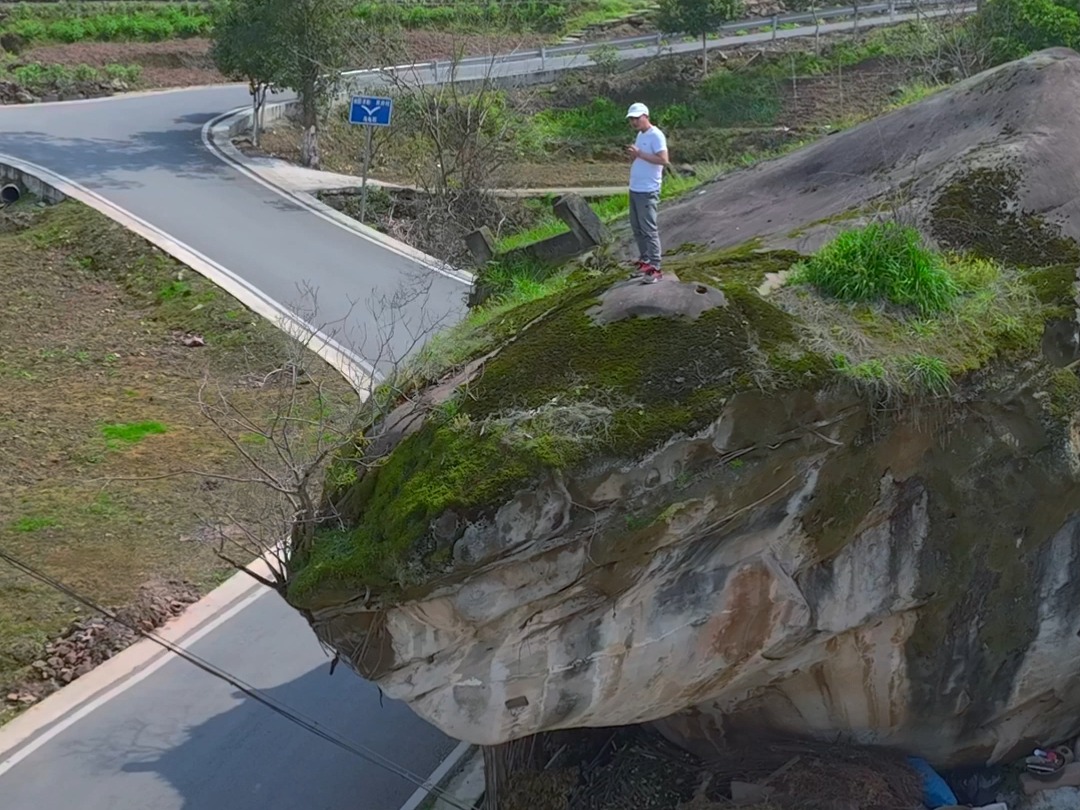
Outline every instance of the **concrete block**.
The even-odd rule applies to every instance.
[[[553,205],[553,211],[558,218],[565,222],[578,239],[582,251],[604,243],[608,237],[608,230],[589,205],[580,195],[570,193],[560,196]]]
[[[465,240],[467,248],[478,266],[484,266],[495,257],[495,241],[493,235],[487,226],[481,226],[480,228],[466,235]]]
[[[522,248],[523,252],[536,259],[543,262],[558,262],[572,258],[584,250],[577,235],[572,232],[559,234],[537,242],[532,243]]]

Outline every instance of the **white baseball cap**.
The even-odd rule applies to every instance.
[[[629,118],[635,118],[643,115],[647,116],[649,113],[648,107],[642,103],[633,103],[628,109],[626,117]]]

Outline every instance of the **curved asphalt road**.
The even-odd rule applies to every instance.
[[[250,103],[246,86],[225,86],[78,102],[0,108],[0,153],[28,160],[87,187],[210,258],[287,308],[310,315],[311,299],[302,294],[301,285],[318,290],[316,325],[336,330],[347,316],[352,325],[349,334],[338,333],[337,340],[382,367],[411,348],[415,337],[463,313],[466,288],[461,282],[418,266],[415,261],[314,215],[303,207],[239,173],[206,150],[200,138],[203,125],[221,113]],[[362,333],[357,324],[371,323],[381,301],[405,289],[413,297],[407,313],[397,310],[389,352],[374,328]],[[380,312],[378,327],[387,333],[389,315]]]
[[[408,329],[423,330],[420,320],[450,317],[463,310],[464,285],[321,218],[229,167],[203,147],[200,130],[209,119],[248,102],[247,88],[234,85],[94,101],[0,108],[0,152],[38,164],[85,186],[209,257],[284,305],[308,307],[296,285],[306,282],[319,290],[318,325],[343,318],[355,304],[351,321],[369,325],[368,302],[429,280],[425,304],[413,303],[410,323],[397,322],[393,349],[400,353],[409,347]],[[178,658],[83,718],[7,769],[0,759],[0,809],[19,810],[73,807],[89,810],[398,810],[416,790],[413,783],[321,740]],[[372,748],[425,779],[457,745],[400,704],[380,703],[377,689],[343,667],[328,677],[328,660],[301,617],[270,591],[191,647],[195,653],[341,734],[346,740]],[[336,338],[362,356],[385,360],[377,334],[354,332]]]

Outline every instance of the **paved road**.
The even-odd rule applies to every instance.
[[[464,311],[464,284],[417,266],[412,260],[322,219],[228,166],[205,149],[201,141],[201,126],[221,113],[248,103],[246,87],[220,87],[69,104],[0,108],[0,152],[29,160],[84,185],[229,269],[287,308],[306,310],[312,302],[301,294],[300,285],[307,284],[318,290],[318,324],[337,324],[351,312],[354,325],[369,322],[380,298],[424,284],[424,298],[413,306],[409,323],[398,319],[390,349],[398,357],[413,343],[410,335],[426,332],[431,323],[456,318]],[[387,366],[390,358],[375,330],[354,330],[337,338],[359,354]]]
[[[5,810],[44,810],[55,808],[97,810],[398,810],[414,791],[414,785],[316,737],[187,662],[175,659],[53,739],[0,778],[0,806]],[[455,746],[403,705],[389,701],[380,709],[377,689],[343,668],[329,676],[327,661],[302,617],[269,590],[229,622],[189,647],[195,654],[223,668],[352,742],[372,748],[426,778]]]
[[[419,268],[412,261],[317,217],[229,167],[204,149],[200,138],[203,123],[248,101],[244,87],[193,90],[93,102],[0,108],[0,151],[41,165],[86,186],[241,276],[282,304],[302,303],[296,284],[307,281],[319,289],[320,323],[341,319],[356,300],[358,307],[422,278],[431,279],[423,318],[453,317],[463,309],[463,284]],[[85,810],[265,810],[272,807],[334,810],[398,810],[416,786],[323,741],[250,700],[237,700],[231,687],[177,659],[48,742],[0,778],[0,807],[4,810],[75,807]],[[275,595],[269,593],[195,645],[197,653],[358,742],[375,748],[425,778],[457,744],[398,704],[380,705],[376,688],[343,668],[328,678],[327,660],[304,621]],[[368,359],[384,355],[375,336],[357,331],[337,338]],[[406,332],[399,323],[394,351],[407,349]],[[371,322],[363,310],[353,312],[357,323]],[[414,308],[412,324],[420,329],[421,314]]]

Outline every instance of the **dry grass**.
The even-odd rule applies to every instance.
[[[0,482],[0,547],[108,606],[122,606],[136,596],[141,584],[160,577],[187,580],[204,592],[231,573],[200,530],[204,513],[223,488],[214,480],[198,476],[165,477],[182,470],[245,471],[227,439],[205,420],[198,405],[199,385],[208,373],[236,404],[257,416],[267,416],[277,393],[252,386],[249,379],[262,377],[286,351],[283,336],[233,299],[118,226],[74,201],[50,209],[0,215],[0,316],[3,350],[0,366],[0,462],[6,474]],[[71,601],[0,564],[0,699],[23,679],[45,643],[81,615]],[[187,348],[181,338],[192,331],[206,339],[205,347]],[[334,372],[311,355],[306,357],[333,382]],[[14,711],[0,702],[0,722]]]

